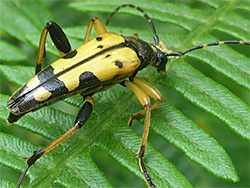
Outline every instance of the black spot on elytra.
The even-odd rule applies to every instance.
[[[78,87],[83,88],[87,86],[91,86],[89,85],[93,86],[98,85],[100,82],[96,76],[91,72],[89,71],[87,71],[83,73],[79,76],[80,86]]]
[[[76,57],[77,51],[75,50],[62,57],[64,59],[69,59],[74,57],[75,55]]]
[[[96,37],[97,42],[98,41],[102,41],[102,37]]]
[[[54,73],[54,68],[50,66],[48,67],[38,74],[38,78],[43,88],[52,93],[52,96],[49,97],[52,98],[58,97],[68,92],[68,90],[63,82],[64,81],[59,80],[57,76]]]
[[[119,67],[120,68],[124,67],[123,66],[123,63],[119,61],[115,61],[115,65]]]
[[[103,45],[98,45],[100,46],[96,47],[102,49],[103,47]]]
[[[107,54],[105,58],[107,58],[111,56],[109,53],[108,56]]]

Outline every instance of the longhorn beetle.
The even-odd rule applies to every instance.
[[[55,23],[51,21],[47,23],[42,32],[40,40],[36,67],[35,76],[28,81],[25,85],[20,88],[12,95],[7,103],[10,113],[7,119],[8,124],[16,122],[25,114],[63,99],[76,94],[80,94],[84,99],[84,103],[77,116],[73,127],[64,134],[54,140],[46,147],[37,151],[26,160],[27,165],[18,182],[17,187],[20,187],[24,177],[30,167],[41,157],[72,136],[80,128],[86,123],[92,112],[94,103],[92,96],[96,93],[107,89],[116,84],[120,84],[132,90],[141,104],[145,109],[133,114],[127,125],[132,126],[132,121],[145,115],[145,119],[144,128],[141,145],[137,154],[140,168],[149,187],[156,187],[148,172],[143,160],[148,138],[151,111],[160,105],[162,101],[161,95],[157,89],[136,76],[139,71],[150,65],[156,67],[158,72],[164,72],[167,61],[169,56],[181,56],[187,53],[201,48],[223,44],[241,44],[250,45],[250,42],[245,42],[236,40],[215,42],[199,45],[181,52],[174,52],[168,53],[163,50],[164,46],[159,45],[159,39],[152,21],[146,13],[139,7],[129,4],[123,4],[115,9],[109,17],[105,25],[107,25],[115,13],[122,7],[129,7],[134,8],[142,13],[147,20],[153,32],[153,38],[156,45],[151,45],[140,39],[137,34],[130,36],[122,36],[111,32],[107,32],[103,23],[96,17],[91,20],[89,24],[83,44],[78,48],[72,51],[70,44],[66,36],[60,27]],[[49,32],[53,42],[62,57],[43,70],[42,69],[42,63],[45,56],[45,48],[47,33]],[[98,36],[89,41],[90,34],[93,25]],[[153,98],[157,102],[151,106],[149,97]]]

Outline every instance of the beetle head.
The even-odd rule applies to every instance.
[[[153,66],[157,68],[157,71],[161,73],[164,72],[165,72],[166,65],[168,60],[166,56],[166,53],[162,51],[158,48],[156,48],[157,60],[153,65]]]

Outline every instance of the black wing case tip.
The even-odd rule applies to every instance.
[[[10,112],[10,113],[7,119],[6,120],[8,124],[11,124],[19,120],[22,116],[23,115],[16,115]]]

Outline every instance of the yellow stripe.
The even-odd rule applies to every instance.
[[[88,71],[92,73],[97,77],[99,81],[103,82],[106,81],[111,80],[116,76],[118,76],[118,78],[122,78],[126,77],[130,75],[139,67],[140,63],[140,61],[137,56],[136,52],[129,48],[126,47],[124,48],[115,49],[113,50],[105,53],[69,71],[59,76],[58,79],[62,81],[65,85],[69,91],[71,91],[75,89],[79,86],[80,82],[79,83],[79,78],[81,74]],[[115,63],[115,61],[119,61],[123,63],[123,64],[122,68],[119,68]],[[106,55],[111,55],[107,58],[106,59]]]
[[[85,100],[87,102],[91,103],[92,106],[94,106],[94,102],[92,98],[93,97],[87,96]]]
[[[57,74],[83,60],[103,50],[112,46],[114,46],[123,42],[125,42],[125,39],[121,36],[117,34],[113,33],[106,33],[102,35],[97,36],[99,37],[103,37],[101,41],[96,41],[96,39],[92,39],[92,40],[88,42],[76,49],[77,53],[78,54],[74,57],[69,59],[60,59],[51,65],[54,69],[54,74]],[[99,45],[103,45],[103,48],[98,48]]]
[[[69,71],[64,73],[58,77],[65,85],[70,92],[75,89],[80,85],[79,78],[81,74],[87,71],[91,72],[97,77],[100,82],[104,81],[111,80],[118,75],[122,78],[127,76],[134,72],[138,68],[140,64],[140,60],[138,59],[137,55],[132,49],[128,48],[120,48],[109,51],[86,62]],[[102,37],[102,40],[98,41],[95,38],[76,49],[77,55],[69,59],[65,59],[61,58],[50,66],[53,67],[55,75],[90,57],[103,50],[112,46],[125,42],[125,39],[121,36],[117,34],[113,33],[106,33],[97,37]],[[114,64],[116,60],[117,60],[125,64],[120,68]],[[105,59],[106,55],[110,55],[111,56]],[[97,48],[102,44],[103,48]]]
[[[40,84],[40,82],[37,75],[36,75],[28,81],[26,85],[29,89],[32,89],[36,87]]]
[[[36,101],[40,101],[41,102],[47,100],[52,94],[52,93],[48,91],[44,88],[42,87],[40,87],[34,91],[33,95]]]

